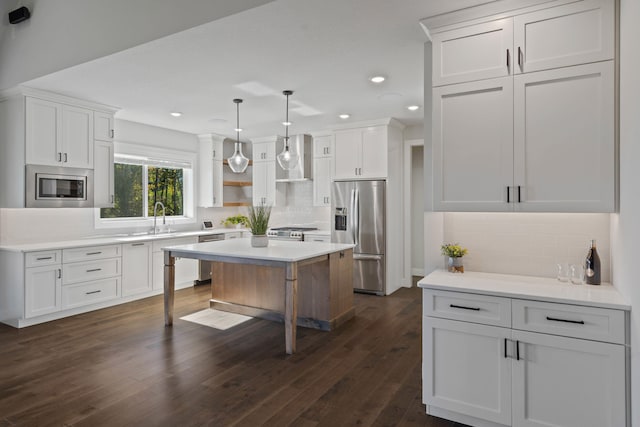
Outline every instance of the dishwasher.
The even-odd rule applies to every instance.
[[[194,286],[198,285],[207,284],[211,282],[211,262],[209,261],[199,260],[199,272],[198,279],[194,281]],[[219,234],[201,235],[198,240],[199,243],[216,241],[225,240],[225,236],[224,232]]]

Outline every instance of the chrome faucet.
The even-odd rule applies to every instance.
[[[163,221],[163,225],[166,225],[166,221],[165,208],[164,204],[161,202],[156,202],[154,206],[154,221],[153,234],[156,235],[158,230],[156,225],[157,217],[157,208],[159,204],[162,208]]]

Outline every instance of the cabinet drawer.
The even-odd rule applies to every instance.
[[[27,268],[32,267],[45,266],[50,265],[61,264],[61,250],[52,250],[48,251],[30,252],[25,254],[25,264]]]
[[[91,281],[120,275],[121,273],[121,258],[112,258],[110,259],[82,262],[67,264],[63,264],[63,285],[74,283]]]
[[[66,249],[63,250],[63,262],[66,263],[90,260],[111,258],[121,256],[121,245],[110,245],[108,246],[84,247],[80,248]]]
[[[160,252],[163,247],[181,245],[198,243],[198,239],[197,235],[192,237],[188,237],[168,239],[159,240],[153,242],[153,247],[152,252]]]
[[[116,298],[119,296],[120,278],[117,277],[104,280],[94,281],[87,283],[82,283],[62,287],[62,308],[71,308],[91,304]]]
[[[507,298],[456,292],[441,291],[429,289],[423,290],[423,305],[424,315],[434,317],[465,321],[490,325],[507,327],[511,327],[511,300]]]
[[[513,299],[512,303],[513,317],[513,328],[522,330],[594,340],[621,344],[625,344],[625,319],[624,312],[620,310],[564,304]]]

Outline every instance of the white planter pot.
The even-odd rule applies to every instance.
[[[267,247],[269,242],[269,239],[267,235],[252,235],[251,238],[251,246],[254,247]]]

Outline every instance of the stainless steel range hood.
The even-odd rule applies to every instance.
[[[313,157],[312,136],[305,134],[299,134],[290,137],[289,144],[290,151],[299,155],[298,163],[294,169],[290,170],[283,170],[276,161],[276,182],[294,182],[307,181],[312,179],[312,155]],[[283,148],[284,140],[279,138],[276,147],[276,154],[280,153]]]

